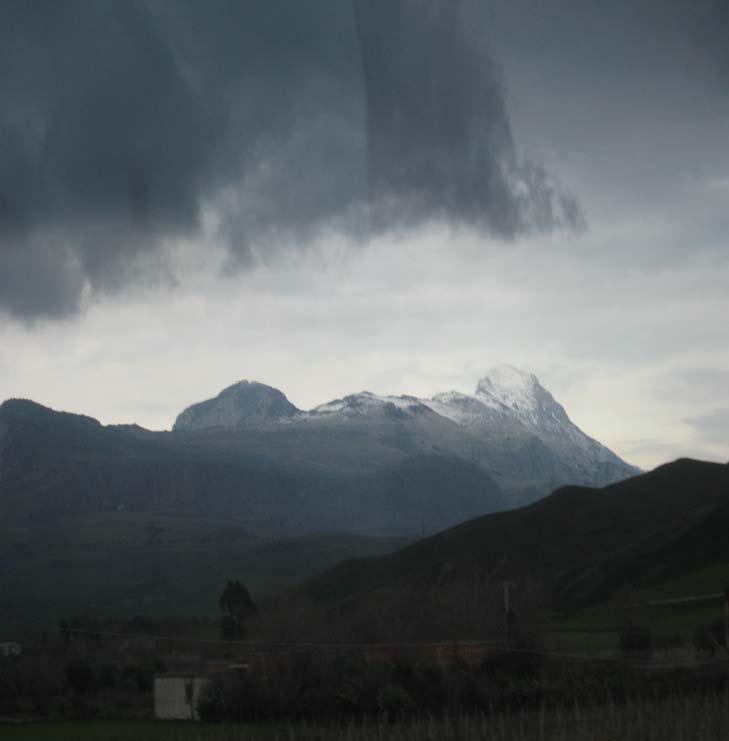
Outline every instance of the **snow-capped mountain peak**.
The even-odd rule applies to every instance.
[[[540,428],[555,430],[566,426],[573,427],[564,409],[542,385],[534,374],[524,372],[512,366],[504,365],[493,369],[479,381],[476,390],[476,397],[486,403],[496,402],[508,409],[510,413],[523,421]]]
[[[524,372],[512,366],[504,365],[492,369],[479,380],[474,393],[478,397],[484,397],[489,401],[496,401],[509,408],[525,408],[533,404],[535,389],[540,386],[538,379],[533,374]]]
[[[526,396],[532,393],[534,388],[540,385],[538,379],[534,374],[523,371],[511,365],[500,365],[492,369],[478,381],[475,394],[486,393],[494,395],[501,395],[506,399],[521,396]]]

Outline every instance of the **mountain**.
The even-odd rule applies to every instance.
[[[378,396],[366,391],[331,401],[307,412],[296,408],[280,391],[260,383],[243,381],[227,388],[212,399],[191,406],[180,414],[172,432],[152,432],[133,425],[104,426],[90,417],[53,411],[28,400],[9,400],[0,406],[0,515],[42,518],[112,511],[171,511],[243,519],[253,531],[290,535],[330,530],[374,534],[413,535],[437,531],[472,517],[536,499],[563,484],[603,485],[632,475],[637,471],[579,430],[535,376],[504,366],[481,378],[473,395],[450,392],[425,400],[410,396]]]
[[[447,601],[456,612],[473,611],[473,596],[480,593],[487,609],[500,606],[502,581],[511,581],[522,594],[540,594],[544,604],[573,609],[604,601],[619,592],[666,582],[708,567],[729,565],[729,466],[683,459],[623,482],[600,489],[564,487],[531,506],[479,517],[416,543],[390,555],[344,562],[306,583],[286,598],[293,603],[303,598],[317,606],[322,623],[326,614],[335,616],[337,625],[372,626],[373,605],[384,622],[405,621],[410,638],[417,634],[412,619]],[[465,595],[471,601],[466,609],[455,603]],[[375,640],[384,636],[368,632],[364,637]],[[723,581],[710,591],[723,591]],[[454,584],[460,588],[449,593]]]
[[[133,426],[104,426],[89,417],[54,411],[29,401],[9,400],[0,406],[0,517],[21,521],[51,521],[55,518],[107,512],[172,512],[194,514],[202,517],[235,518],[253,532],[281,536],[328,531],[406,535],[432,532],[483,512],[506,507],[509,502],[484,470],[469,461],[443,453],[426,453],[409,444],[392,419],[366,429],[345,429],[325,423],[312,438],[297,426],[245,427],[235,431],[152,432]]]
[[[249,580],[258,595],[270,594],[346,558],[386,553],[410,539],[470,522],[433,539],[426,539],[388,561],[350,561],[306,587],[325,603],[329,598],[354,604],[383,578],[397,590],[414,574],[421,585],[434,575],[444,584],[461,570],[471,580],[473,563],[493,564],[507,572],[530,568],[551,583],[562,598],[574,594],[578,600],[599,592],[638,562],[615,561],[614,569],[582,590],[579,575],[599,562],[581,555],[582,547],[599,548],[607,563],[609,551],[645,536],[657,549],[669,542],[645,531],[647,521],[660,534],[682,511],[656,491],[642,492],[654,473],[604,490],[625,492],[623,516],[596,505],[596,490],[571,486],[528,508],[503,513],[522,499],[542,495],[553,482],[602,482],[631,475],[634,470],[573,425],[564,410],[533,376],[504,367],[486,374],[472,396],[451,392],[428,399],[356,393],[307,411],[297,409],[281,392],[259,383],[242,382],[183,412],[172,432],[153,432],[134,425],[104,425],[87,416],[55,411],[28,400],[11,399],[0,405],[0,584],[0,622],[21,621],[72,609],[79,593],[90,594],[84,610],[202,611],[228,577]],[[682,532],[689,550],[704,531]],[[682,485],[699,497],[692,471]],[[648,550],[641,568],[652,569]],[[483,513],[501,512],[488,518],[472,520]],[[561,545],[550,550],[551,533]]]
[[[323,421],[313,438],[297,426],[265,425],[199,431],[151,432],[134,425],[104,426],[90,417],[54,411],[28,400],[7,400],[0,408],[0,628],[47,625],[75,614],[216,614],[218,596],[227,579],[242,578],[257,600],[304,579],[342,559],[387,552],[400,546],[411,536],[438,530],[482,512],[507,507],[509,502],[483,469],[457,456],[418,453],[388,415],[365,430]]]
[[[246,424],[257,424],[288,419],[296,415],[298,411],[296,407],[290,403],[283,393],[271,387],[257,382],[242,381],[223,390],[214,398],[191,406],[178,416],[173,428],[177,431],[186,431],[222,427],[234,428]]]
[[[601,486],[638,473],[638,469],[627,464],[572,423],[564,409],[533,375],[509,366],[499,366],[480,379],[473,395],[451,391],[426,399],[409,396],[381,396],[365,391],[328,402],[308,411],[297,409],[280,391],[256,382],[243,381],[221,392],[217,397],[191,406],[179,415],[173,427],[174,431],[221,432],[239,433],[243,429],[260,428],[270,435],[277,428],[289,436],[296,434],[301,449],[322,448],[317,439],[323,437],[333,446],[332,431],[338,429],[345,440],[352,433],[359,438],[378,438],[389,426],[389,447],[426,455],[444,455],[465,459],[485,470],[516,503],[531,501],[566,483]]]
[[[120,507],[128,511],[166,510],[243,517],[259,530],[295,533],[337,530],[376,534],[433,532],[474,516],[533,500],[564,484],[605,485],[638,472],[580,430],[535,376],[504,366],[481,378],[472,396],[451,391],[426,400],[410,396],[378,396],[367,391],[331,401],[307,412],[296,408],[280,391],[260,383],[243,381],[227,388],[214,398],[191,406],[180,414],[172,432],[152,432],[133,425],[103,426],[90,417],[54,411],[30,401],[10,400],[0,406],[0,512],[12,516],[50,517],[61,514],[108,511]]]

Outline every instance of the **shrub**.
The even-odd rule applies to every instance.
[[[708,624],[699,626],[694,633],[693,645],[698,652],[706,654],[713,657],[718,649],[725,645],[724,622],[721,620]]]
[[[652,647],[656,650],[661,650],[673,649],[683,645],[684,642],[680,635],[672,634],[664,634],[660,635],[654,636],[652,640]]]
[[[399,685],[389,684],[380,689],[377,699],[379,710],[386,717],[389,722],[395,722],[414,710],[415,704],[409,693]]]
[[[448,690],[443,670],[437,666],[430,666],[425,668],[419,676],[418,687],[418,693],[422,709],[429,713],[436,714],[442,711],[448,700]]]
[[[214,681],[207,685],[202,691],[197,702],[196,708],[199,718],[204,722],[220,722],[228,718],[228,705],[225,690],[221,682]]]
[[[629,624],[623,628],[620,634],[620,649],[625,652],[644,651],[649,651],[653,648],[653,643],[650,629],[648,627]]]
[[[65,667],[64,672],[67,682],[71,688],[76,694],[81,695],[85,694],[91,690],[94,684],[95,678],[93,670],[87,662],[80,659],[69,662]]]
[[[113,664],[105,664],[99,669],[98,676],[98,680],[99,684],[102,689],[113,689],[120,683],[121,677],[121,673],[117,666]]]
[[[0,715],[9,715],[17,711],[20,705],[21,693],[20,683],[17,671],[3,668],[0,672]]]
[[[497,651],[485,657],[481,663],[481,670],[485,675],[498,678],[506,677],[512,680],[516,678],[523,679],[534,679],[541,673],[544,660],[543,655],[536,651],[522,650],[524,651]]]
[[[121,683],[128,691],[135,691],[139,693],[148,693],[153,689],[154,673],[164,672],[165,668],[164,662],[157,660],[126,666],[121,674]]]

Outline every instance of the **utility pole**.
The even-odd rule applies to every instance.
[[[729,586],[724,587],[724,650],[729,654]]]
[[[513,642],[515,617],[514,612],[511,606],[510,591],[511,587],[516,587],[515,583],[503,580],[504,598],[505,639],[506,648],[511,648]]]

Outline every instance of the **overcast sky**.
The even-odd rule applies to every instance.
[[[631,462],[646,468],[679,456],[729,460],[729,10],[715,0],[355,0],[217,2],[0,0],[0,398],[27,397],[56,408],[87,413],[106,423],[133,421],[154,429],[169,428],[179,410],[244,377],[279,387],[302,409],[357,390],[428,395],[453,388],[468,392],[491,366],[506,362],[534,372],[582,428]]]

